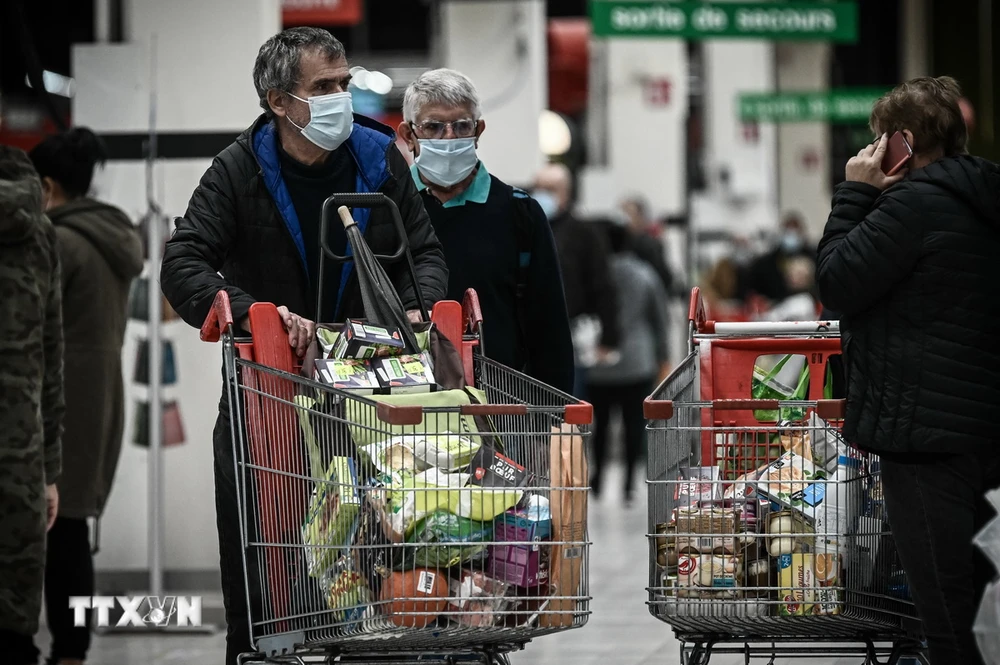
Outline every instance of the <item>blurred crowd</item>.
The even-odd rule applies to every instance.
[[[808,237],[804,220],[798,213],[789,213],[783,218],[777,237],[755,240],[745,237],[734,238],[732,253],[720,259],[703,275],[700,284],[703,296],[712,313],[712,318],[721,321],[776,321],[813,320],[822,313],[814,280],[816,253],[816,243]]]

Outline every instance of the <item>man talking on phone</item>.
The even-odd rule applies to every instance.
[[[996,573],[973,547],[973,536],[993,514],[983,495],[1000,484],[1000,298],[996,289],[997,259],[1000,252],[1000,169],[995,163],[966,154],[967,130],[959,105],[961,93],[954,78],[915,78],[898,86],[875,103],[869,123],[878,139],[847,162],[846,181],[835,189],[832,210],[819,248],[817,279],[824,305],[840,313],[847,395],[844,435],[850,443],[881,455],[882,488],[890,525],[926,635],[931,664],[981,663],[972,628],[981,593]],[[898,132],[909,146],[885,159],[891,137]],[[887,174],[902,161],[906,162],[893,176]]]

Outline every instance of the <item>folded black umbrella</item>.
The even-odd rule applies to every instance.
[[[347,207],[340,206],[338,213],[344,225],[347,238],[351,248],[366,317],[371,323],[401,330],[408,353],[418,353],[419,350],[415,335],[402,302],[387,274],[371,250]]]

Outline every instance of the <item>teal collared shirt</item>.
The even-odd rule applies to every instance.
[[[469,202],[481,204],[487,202],[491,186],[491,177],[481,159],[478,163],[478,169],[472,181],[467,189],[455,197],[444,203],[441,207],[448,208],[462,206]],[[411,174],[416,185],[418,192],[427,189],[426,184],[421,180],[417,166],[411,165]]]

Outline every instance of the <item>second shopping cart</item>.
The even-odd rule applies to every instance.
[[[841,354],[837,323],[715,324],[707,319],[697,288],[691,300],[689,355],[645,403],[650,435],[648,467],[649,610],[654,617],[671,625],[682,644],[682,663],[708,663],[714,653],[793,657],[860,655],[872,663],[920,654],[919,625],[883,508],[878,458],[847,445],[840,435],[844,401],[832,398],[830,359]]]

